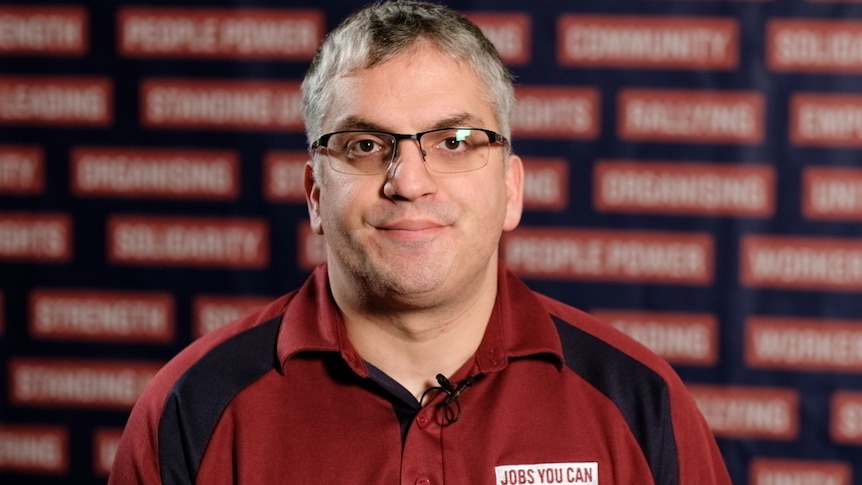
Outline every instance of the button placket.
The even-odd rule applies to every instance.
[[[443,459],[442,455],[440,418],[438,414],[440,410],[433,400],[419,410],[412,420],[411,427],[407,434],[402,453],[401,485],[429,485],[442,484],[443,471],[442,467]]]

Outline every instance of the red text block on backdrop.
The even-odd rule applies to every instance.
[[[304,126],[301,113],[301,102],[298,82],[243,80],[226,80],[149,78],[142,81],[140,88],[140,108],[141,124],[147,128],[266,130],[302,131]]]
[[[855,239],[825,238],[794,236],[776,236],[744,235],[741,240],[740,261],[741,282],[746,286],[796,289],[846,291],[859,291],[862,287],[862,243]]]
[[[512,121],[512,131],[520,137],[534,138],[593,139],[600,134],[600,117],[601,111],[599,90],[595,88],[583,87],[570,88],[546,86],[521,86],[516,89],[517,103]]]
[[[834,461],[823,461],[788,459],[772,459],[755,457],[751,462],[749,469],[749,485],[769,485],[790,484],[807,485],[852,485],[852,468],[849,463]]]
[[[12,357],[8,364],[9,373],[8,390],[9,402],[18,406],[64,408],[109,409],[128,410],[162,365],[135,361],[127,361],[84,359],[36,358]]]
[[[130,57],[238,58],[247,59],[310,60],[323,36],[325,25],[323,12],[319,10],[260,8],[240,8],[232,9],[198,8],[126,7],[119,10],[117,16],[118,45],[117,49],[121,56]]]
[[[764,164],[743,165],[739,164],[650,162],[629,160],[599,160],[594,164],[593,199],[594,207],[601,212],[621,212],[710,216],[769,217],[775,212],[775,168]]]
[[[65,6],[53,5],[47,6],[1,5],[0,10],[0,54],[9,54],[51,56],[81,56],[88,50],[88,16],[85,8],[78,6]]]
[[[804,371],[843,372],[862,372],[862,321],[848,321],[829,319],[813,319],[782,317],[752,316],[745,321],[744,359],[747,366],[757,368]]]
[[[0,194],[25,195],[39,195],[45,190],[44,148],[38,145],[16,145],[0,144]]]
[[[170,343],[175,336],[175,304],[172,294],[165,292],[131,292],[61,289],[33,289],[29,296],[29,316],[27,324],[30,335],[40,339],[129,342],[153,342]]]
[[[862,147],[862,96],[853,95],[816,93],[796,93],[791,95],[790,104],[789,137],[792,144],[802,146],[845,147]]]
[[[739,61],[739,27],[737,19],[710,17],[591,15],[563,15],[558,20],[558,63],[563,66],[578,66],[640,68],[708,69],[727,70],[736,68]]]
[[[96,475],[103,476],[107,476],[111,470],[122,433],[122,428],[97,428],[93,433],[92,438],[93,448],[92,452],[93,460],[93,470]]]
[[[862,445],[862,392],[854,391],[840,391],[833,394],[830,400],[830,422],[829,426],[830,436],[833,441],[837,443],[853,445]]]
[[[809,166],[803,168],[802,213],[806,218],[814,220],[846,220],[857,221],[862,220],[862,169],[846,167],[821,167]]]
[[[71,187],[74,194],[80,196],[99,196],[116,197],[235,200],[240,194],[240,182],[239,153],[233,150],[171,149],[92,147],[74,147],[71,153]]]
[[[36,76],[9,76],[1,75],[0,80],[0,124],[86,126],[109,126],[113,120],[113,90],[112,79],[105,77]]]
[[[592,309],[590,313],[620,330],[641,343],[671,363],[685,365],[708,366],[714,365],[718,359],[718,331],[717,316],[709,314],[608,309]]]
[[[115,264],[156,265],[162,264],[185,266],[232,268],[263,268],[269,263],[269,225],[265,220],[254,218],[237,219],[196,217],[125,216],[116,215],[109,217],[107,224],[108,261]]]
[[[735,91],[644,89],[623,89],[619,92],[617,107],[618,113],[617,130],[620,138],[629,141],[656,141],[702,143],[724,143],[755,144],[763,141],[765,132],[764,109],[765,102],[762,93],[750,91]]]
[[[766,29],[766,64],[772,70],[782,72],[862,73],[862,54],[859,39],[862,34],[862,21],[835,20],[787,19],[775,18],[767,20]]]
[[[233,321],[254,310],[262,307],[274,299],[270,297],[224,295],[220,296],[210,295],[199,295],[194,298],[192,305],[193,309],[193,336],[196,338],[213,331]]]
[[[304,203],[306,199],[304,186],[305,166],[310,157],[307,151],[269,151],[264,156],[263,185],[263,191],[265,199],[272,202],[281,202]]]
[[[687,386],[713,433],[719,437],[737,439],[761,439],[781,441],[790,441],[798,437],[799,423],[799,391],[794,389],[754,387],[699,385]]]
[[[569,191],[569,164],[565,159],[556,158],[523,157],[524,173],[524,188],[523,200],[524,208],[528,210],[564,210],[568,205],[570,196]]]
[[[486,37],[494,44],[503,62],[509,65],[524,65],[530,63],[532,48],[531,42],[532,36],[532,19],[527,13],[507,13],[465,12],[465,16],[478,26]]]
[[[0,471],[56,475],[66,473],[70,465],[69,433],[66,428],[55,426],[42,426],[0,423]]]
[[[1,212],[0,217],[0,261],[27,261],[60,263],[68,261],[72,256],[73,231],[71,215],[62,213]]]
[[[533,278],[661,283],[691,285],[702,285],[711,283],[713,279],[713,264],[714,242],[711,235],[704,233],[649,231],[562,229],[556,228],[522,227],[504,235],[502,253],[509,268],[520,275]]]

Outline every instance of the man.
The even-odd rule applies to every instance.
[[[305,180],[311,227],[327,241],[327,263],[316,269],[303,286],[254,313],[200,339],[173,359],[157,376],[135,406],[116,455],[110,483],[470,484],[585,483],[617,484],[725,484],[730,482],[712,435],[680,380],[665,362],[610,327],[569,306],[532,292],[497,260],[501,234],[518,226],[522,208],[522,162],[509,148],[510,114],[514,100],[512,82],[493,47],[474,25],[444,7],[414,1],[376,4],[355,14],[330,34],[316,54],[303,85],[304,112],[311,153]]]

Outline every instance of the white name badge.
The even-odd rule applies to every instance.
[[[598,485],[598,462],[582,462],[578,463],[554,463],[495,466],[496,485],[535,485],[558,484],[575,484]]]

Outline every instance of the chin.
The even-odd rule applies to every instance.
[[[430,294],[441,288],[446,278],[437,272],[431,271],[416,271],[416,267],[410,268],[398,270],[392,270],[384,274],[377,273],[378,276],[373,281],[369,282],[371,286],[380,288],[381,292],[391,295],[397,295],[408,298],[415,296],[419,297]]]

